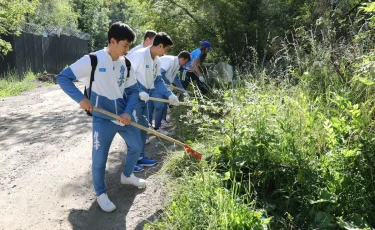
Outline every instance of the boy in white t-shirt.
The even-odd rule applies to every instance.
[[[108,212],[114,211],[116,207],[109,199],[106,192],[107,188],[105,182],[105,172],[109,149],[116,132],[125,140],[128,149],[126,157],[126,161],[120,180],[122,184],[130,184],[140,187],[146,186],[146,181],[134,176],[133,171],[142,150],[142,145],[139,129],[129,125],[132,120],[135,120],[132,114],[135,107],[138,102],[139,89],[132,66],[128,69],[124,55],[128,51],[131,44],[135,39],[135,34],[129,26],[123,23],[118,22],[113,24],[108,31],[108,46],[94,54],[86,55],[62,71],[56,78],[57,82],[67,95],[80,104],[81,108],[87,111],[91,111],[93,119],[92,128],[92,173],[93,183],[97,198],[97,202],[103,211]],[[94,79],[91,86],[87,90],[89,95],[87,99],[78,88],[74,85],[73,81],[79,79],[85,82],[86,86],[89,86],[93,60],[96,60],[97,66],[94,71]],[[95,111],[92,111],[93,105],[97,107],[118,115],[121,117],[117,122],[112,118]]]
[[[147,103],[151,94],[156,90],[169,99],[173,105],[178,105],[180,100],[167,88],[162,78],[160,70],[161,65],[159,57],[167,53],[169,47],[173,45],[172,39],[165,33],[160,32],[154,37],[153,45],[139,50],[128,56],[128,57],[132,63],[132,68],[135,72],[135,76],[138,82],[139,88],[139,97],[140,99],[135,107],[134,114],[137,123],[148,128],[151,121],[148,120],[148,116]],[[145,148],[147,132],[141,130],[142,148],[143,150],[133,172],[139,172],[143,171],[143,166],[154,166],[158,161],[145,157]]]
[[[160,69],[162,77],[166,85],[170,85],[173,83],[179,88],[183,90],[184,88],[181,83],[178,74],[180,68],[191,60],[190,53],[186,51],[182,51],[178,56],[173,56],[167,55],[160,57],[161,65]],[[148,104],[149,117],[148,118],[150,122],[153,117],[153,113],[155,113],[154,129],[166,135],[169,134],[163,130],[159,130],[162,120],[166,120],[167,104],[163,102],[149,101]],[[167,99],[162,93],[156,90],[150,95],[156,98]],[[180,93],[187,97],[190,96],[185,92],[180,90]]]

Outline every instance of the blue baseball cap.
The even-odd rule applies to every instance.
[[[206,41],[203,41],[201,44],[202,47],[210,48],[209,49],[211,52],[213,49],[211,46],[210,42]]]

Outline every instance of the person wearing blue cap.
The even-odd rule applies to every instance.
[[[207,41],[204,41],[201,43],[201,47],[196,49],[191,52],[191,60],[187,64],[182,67],[181,74],[181,82],[184,88],[186,89],[190,83],[191,82],[195,81],[198,87],[202,94],[207,94],[208,92],[208,88],[206,84],[205,83],[205,78],[199,68],[199,65],[203,64],[204,61],[209,51],[212,51],[211,43]]]

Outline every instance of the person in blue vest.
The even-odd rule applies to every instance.
[[[169,47],[173,45],[172,39],[164,32],[158,32],[154,39],[153,45],[139,50],[128,56],[132,64],[138,84],[140,88],[139,97],[140,99],[135,107],[135,111],[136,122],[141,125],[148,128],[150,123],[148,114],[147,103],[150,96],[156,91],[170,100],[172,105],[178,105],[180,100],[168,89],[162,79],[162,75],[160,71],[161,62],[159,58],[168,52]],[[142,147],[142,152],[140,157],[134,170],[134,172],[142,172],[144,166],[154,166],[158,162],[145,156],[145,148],[147,132],[145,131],[141,131]]]
[[[165,55],[160,58],[161,64],[160,69],[163,80],[165,84],[170,85],[173,83],[179,88],[183,90],[184,89],[182,85],[178,76],[178,72],[180,68],[191,60],[191,56],[189,52],[185,51],[181,51],[178,56]],[[154,129],[163,134],[168,136],[168,133],[161,129],[162,120],[166,121],[167,109],[167,103],[154,101],[149,101],[148,104],[149,117],[149,121],[153,121],[152,120],[154,112],[155,118],[154,125]],[[153,97],[163,99],[167,99],[164,95],[156,90],[150,95]],[[181,91],[179,92],[186,97],[190,96],[185,92]]]
[[[201,44],[201,47],[196,49],[191,52],[191,61],[184,65],[181,72],[181,80],[182,84],[185,89],[188,87],[191,82],[195,82],[197,85],[202,94],[207,94],[208,92],[208,88],[206,84],[205,83],[205,77],[201,71],[200,72],[199,65],[203,64],[206,58],[208,53],[214,49],[211,47],[211,43],[207,41],[203,41]]]
[[[74,85],[73,81],[78,79],[83,81],[89,87],[90,77],[92,69],[90,56],[86,55],[62,71],[56,78],[57,82],[66,94],[79,104],[81,108],[87,111],[91,111],[93,119],[92,128],[92,174],[94,187],[97,197],[97,201],[102,210],[106,212],[113,212],[117,207],[110,201],[106,192],[107,188],[104,179],[107,159],[110,146],[115,135],[117,132],[125,140],[127,147],[126,163],[121,174],[120,182],[123,184],[131,184],[138,187],[146,187],[146,181],[134,176],[133,171],[142,150],[142,143],[139,129],[129,125],[132,120],[136,121],[132,116],[133,110],[138,102],[139,88],[135,76],[135,72],[130,68],[129,76],[124,56],[135,39],[135,33],[129,26],[123,23],[118,22],[111,25],[108,31],[108,46],[101,50],[94,52],[97,59],[97,66],[94,73],[94,80],[91,87],[87,91],[91,91],[90,96],[90,100],[84,96],[80,90]],[[100,108],[115,114],[121,117],[119,121],[92,110],[94,106]]]

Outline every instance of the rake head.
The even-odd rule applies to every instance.
[[[197,159],[200,160],[202,159],[202,154],[194,150],[189,146],[188,145],[184,145],[185,152],[191,155]]]

